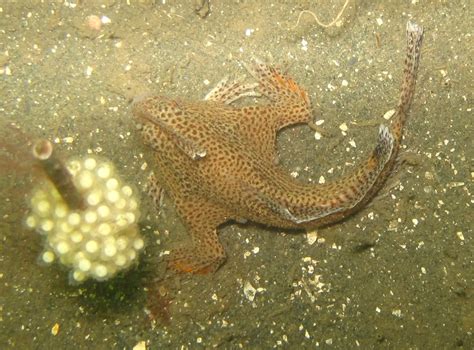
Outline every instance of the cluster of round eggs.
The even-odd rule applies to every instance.
[[[144,242],[139,232],[137,222],[139,214],[138,201],[132,188],[121,181],[112,163],[100,160],[93,157],[72,160],[65,164],[73,177],[74,185],[84,197],[86,204],[84,210],[71,210],[64,201],[60,194],[51,182],[47,181],[39,185],[32,195],[31,200],[31,212],[26,221],[27,226],[38,231],[45,237],[45,249],[40,257],[41,262],[49,264],[58,259],[60,263],[71,269],[70,278],[71,283],[80,283],[90,278],[102,281],[112,278],[119,272],[129,267],[137,258],[139,251],[144,247]]]

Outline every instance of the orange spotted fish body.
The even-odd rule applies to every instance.
[[[380,126],[377,143],[371,155],[351,174],[332,183],[316,185],[302,183],[294,179],[276,164],[276,133],[282,128],[292,124],[309,122],[311,117],[311,106],[307,93],[290,78],[275,68],[257,61],[247,69],[259,83],[253,84],[223,81],[207,95],[205,100],[195,102],[158,96],[139,99],[133,104],[133,113],[140,126],[144,140],[154,151],[157,173],[151,177],[151,189],[156,201],[162,188],[171,196],[182,219],[191,237],[191,241],[171,253],[169,265],[178,271],[200,273],[205,273],[216,270],[225,259],[225,253],[217,234],[217,227],[228,220],[249,220],[271,226],[286,228],[314,228],[338,221],[354,212],[367,203],[381,186],[392,170],[402,136],[403,126],[413,98],[423,33],[422,28],[409,22],[407,26],[408,46],[400,101],[390,128]],[[241,97],[265,95],[270,101],[269,105],[235,107],[230,104]]]

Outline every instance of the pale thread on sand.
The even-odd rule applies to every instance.
[[[343,6],[340,11],[334,19],[334,20],[327,24],[321,22],[315,13],[311,11],[307,10],[305,10],[301,11],[299,15],[296,24],[290,29],[296,29],[294,28],[298,27],[300,21],[303,14],[307,13],[311,15],[319,26],[326,28],[332,27],[332,26],[338,22],[344,12],[346,8],[349,3],[349,0],[346,0]]]

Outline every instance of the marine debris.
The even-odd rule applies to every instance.
[[[291,28],[292,30],[298,27],[300,21],[303,14],[308,14],[312,16],[318,25],[324,28],[329,28],[333,26],[338,23],[338,22],[346,9],[347,5],[349,4],[350,0],[346,0],[344,4],[339,12],[336,16],[331,22],[326,24],[320,21],[316,14],[313,12],[309,10],[304,10],[299,13],[297,21],[295,25]]]

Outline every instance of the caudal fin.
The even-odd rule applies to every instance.
[[[420,58],[421,48],[423,37],[423,28],[417,24],[409,21],[407,24],[407,52],[405,60],[403,79],[398,107],[405,113],[407,113],[411,105],[413,99],[419,64]]]
[[[349,210],[357,205],[365,196],[369,192],[390,159],[392,154],[394,141],[393,136],[385,125],[380,125],[377,144],[367,162],[359,167],[355,173],[340,180],[336,183],[330,184],[326,189],[326,193],[323,194],[319,192],[316,196],[318,205],[310,206],[302,208],[278,208],[278,212],[286,219],[298,224],[314,221],[335,213]]]
[[[423,37],[423,28],[415,23],[409,21],[407,24],[407,48],[405,60],[403,78],[399,101],[396,109],[396,113],[392,120],[392,123],[390,128],[395,140],[395,150],[394,155],[396,156],[401,140],[403,132],[403,128],[414,96],[419,64],[420,58],[421,48]]]
[[[315,205],[303,207],[295,205],[287,211],[285,218],[299,224],[303,224],[308,227],[317,224],[334,222],[350,214],[369,201],[382,185],[391,172],[396,158],[402,136],[403,127],[413,99],[420,57],[421,46],[423,37],[423,28],[412,22],[407,22],[407,48],[404,69],[404,73],[399,102],[390,128],[380,126],[377,144],[370,157],[351,174],[337,181],[320,186],[314,187],[311,197]]]

